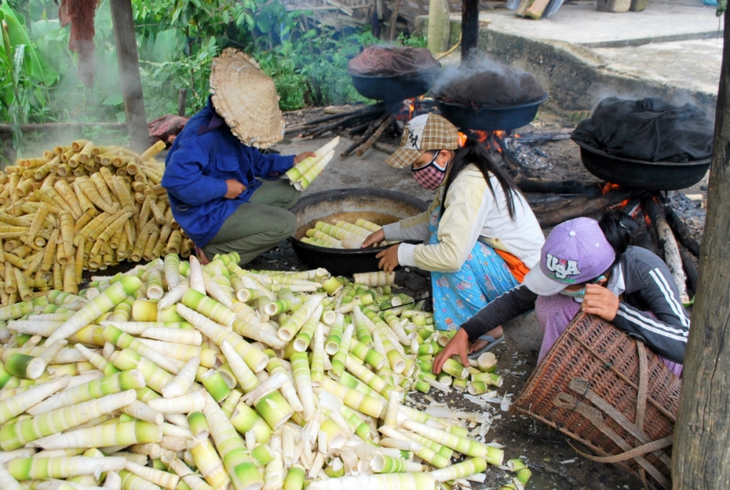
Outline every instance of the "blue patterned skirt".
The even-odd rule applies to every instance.
[[[489,246],[478,240],[460,270],[451,273],[431,272],[434,318],[434,324],[438,330],[447,330],[456,329],[497,297],[516,287],[519,283],[510,271],[505,261]],[[432,215],[429,224],[431,235],[428,244],[437,244],[438,223],[441,214],[439,206]]]

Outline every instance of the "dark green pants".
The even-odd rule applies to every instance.
[[[287,180],[280,179],[275,181],[265,181],[254,193],[249,202],[241,204],[235,212],[225,220],[221,228],[215,236],[203,249],[207,257],[211,258],[216,254],[224,254],[236,251],[240,256],[239,266],[246,265],[261,253],[266,251],[293,234],[296,229],[296,218],[288,209],[299,200],[302,194],[289,184]]]

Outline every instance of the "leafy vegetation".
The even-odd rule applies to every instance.
[[[277,0],[222,0],[215,2],[200,0],[132,0],[138,39],[140,68],[148,120],[177,111],[177,91],[187,89],[189,115],[199,110],[206,102],[211,61],[223,48],[231,46],[253,55],[259,62],[263,70],[275,80],[282,110],[294,110],[307,106],[350,102],[362,100],[353,87],[347,72],[347,62],[366,46],[378,42],[369,32],[353,30],[340,31],[315,25],[308,18],[307,12],[290,12]],[[76,55],[68,49],[69,29],[61,27],[57,15],[57,5],[51,0],[0,0],[0,20],[2,28],[2,41],[0,45],[0,120],[15,124],[14,147],[20,146],[19,125],[25,123],[69,120],[96,121],[124,120],[124,112],[114,42],[109,0],[101,0],[95,17],[96,79],[92,89],[83,85],[76,74]],[[423,39],[400,37],[399,43],[422,46]]]

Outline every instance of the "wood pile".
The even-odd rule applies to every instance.
[[[391,144],[379,142],[383,135],[394,135],[399,138],[404,122],[417,115],[432,111],[435,105],[434,100],[421,98],[417,99],[408,99],[402,103],[387,105],[383,102],[357,108],[353,110],[329,115],[286,128],[287,134],[297,134],[303,138],[318,138],[330,132],[353,138],[355,142],[340,155],[344,157],[356,153],[358,157],[363,155],[369,148],[373,147],[391,154],[397,148]]]

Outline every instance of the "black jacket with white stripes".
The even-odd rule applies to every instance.
[[[625,290],[620,299],[619,309],[612,325],[642,340],[655,352],[661,356],[678,363],[683,363],[690,325],[690,320],[680,301],[677,287],[665,263],[656,255],[645,249],[633,246],[628,248],[619,260],[624,274]],[[523,284],[497,298],[460,327],[467,331],[471,343],[487,332],[522,313],[529,311],[534,308],[537,296]],[[655,318],[645,312],[651,312]]]

